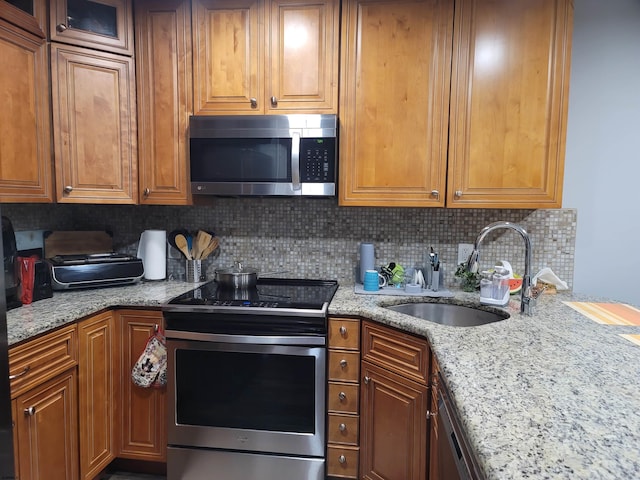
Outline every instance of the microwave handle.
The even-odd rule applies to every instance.
[[[297,132],[292,132],[292,146],[291,161],[292,183],[292,187],[294,191],[301,190],[300,171],[300,134]]]

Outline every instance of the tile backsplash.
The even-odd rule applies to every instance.
[[[358,261],[358,245],[362,241],[374,242],[377,266],[393,261],[408,266],[423,265],[424,255],[431,246],[438,252],[445,267],[445,283],[453,282],[458,243],[473,243],[480,230],[493,221],[504,220],[520,224],[529,232],[533,246],[532,275],[544,267],[549,267],[572,288],[573,280],[577,211],[573,209],[527,210],[338,207],[335,199],[292,198],[215,198],[206,206],[155,206],[2,204],[2,213],[11,219],[15,230],[107,230],[113,233],[115,251],[135,254],[140,234],[144,229],[204,229],[215,232],[220,239],[219,255],[204,262],[210,279],[216,267],[228,266],[239,260],[264,272],[285,272],[281,276],[307,278],[331,278],[345,284],[354,282]],[[487,269],[500,260],[509,260],[517,273],[522,273],[524,264],[524,241],[515,231],[499,230],[489,236],[480,247],[480,266]],[[184,278],[184,262],[180,259],[169,258],[167,272],[177,278]]]

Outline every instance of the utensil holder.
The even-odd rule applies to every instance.
[[[185,278],[186,282],[193,283],[201,282],[205,280],[205,276],[202,269],[202,260],[186,260],[186,271]]]

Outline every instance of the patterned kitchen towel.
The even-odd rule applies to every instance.
[[[132,371],[132,380],[135,385],[145,388],[154,387],[160,387],[166,385],[166,367],[167,355],[164,336],[158,332],[151,336],[146,345],[144,350],[134,365]]]
[[[640,309],[634,307],[626,304],[618,303],[604,303],[582,302],[562,302],[597,323],[610,325],[633,326],[640,326]]]
[[[639,346],[640,346],[640,335],[635,334],[621,334],[620,336]]]

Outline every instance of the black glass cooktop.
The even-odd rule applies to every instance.
[[[322,310],[330,302],[338,287],[337,281],[327,280],[260,278],[257,283],[256,287],[247,289],[236,289],[224,287],[215,282],[208,283],[171,300],[167,305],[175,307],[181,306],[188,307],[200,306],[255,309],[255,308],[278,309],[303,309]]]

